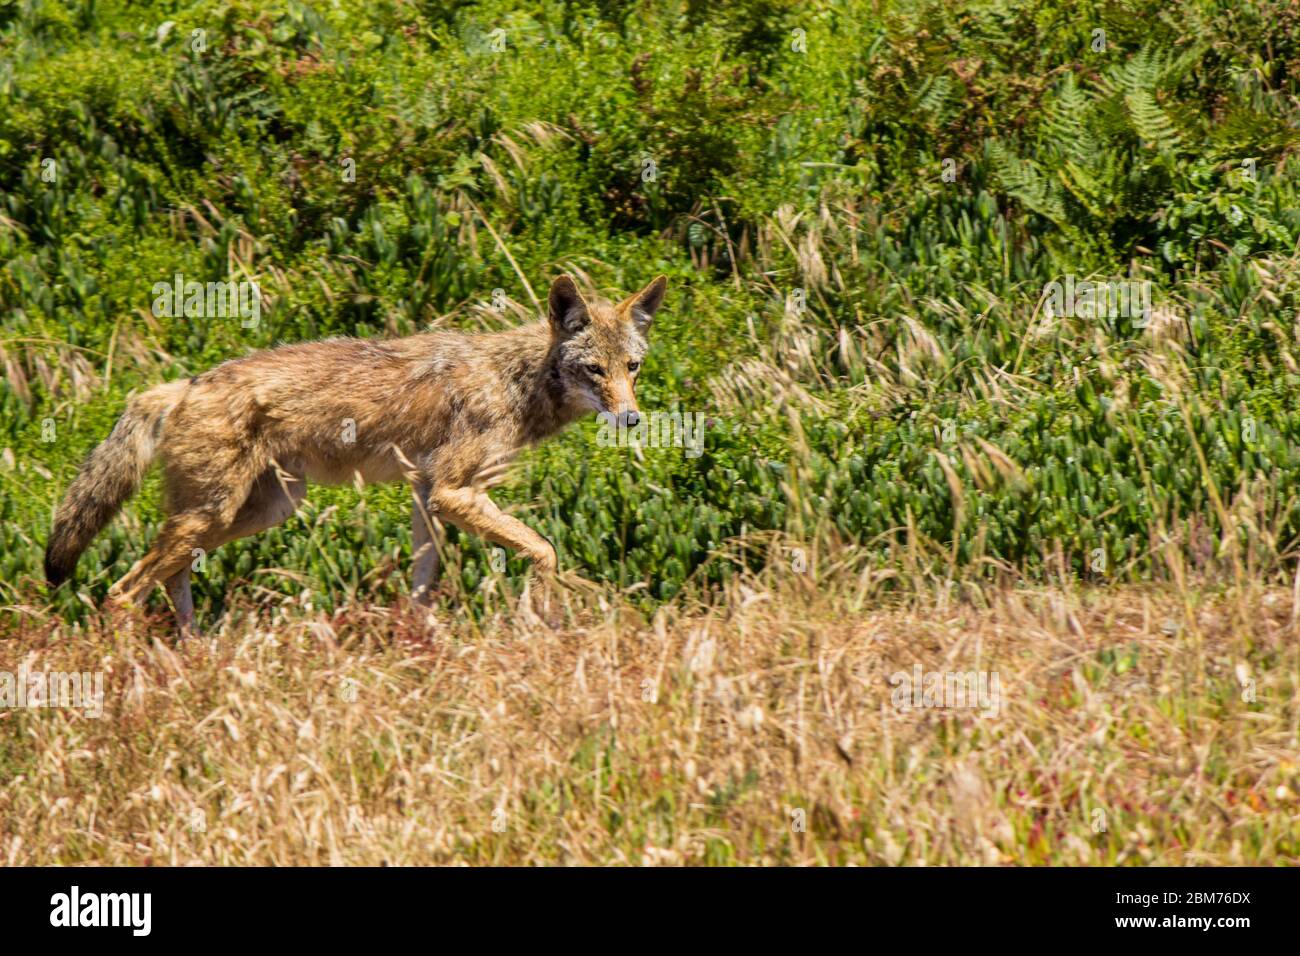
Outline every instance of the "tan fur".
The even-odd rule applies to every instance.
[[[387,341],[335,339],[283,347],[232,360],[190,380],[153,388],[132,401],[111,434],[90,456],[59,510],[46,552],[47,575],[53,585],[67,578],[89,542],[136,488],[157,448],[163,461],[167,518],[149,552],[109,591],[117,602],[139,604],[158,584],[167,583],[183,632],[193,617],[188,575],[193,553],[271,527],[293,514],[310,480],[330,484],[408,479],[414,485],[415,577],[412,596],[425,601],[436,564],[432,545],[433,517],[525,554],[544,575],[554,573],[558,559],[551,543],[521,521],[500,511],[483,491],[490,478],[523,447],[540,442],[587,412],[609,412],[635,422],[635,370],[646,353],[648,326],[662,299],[666,281],[662,276],[619,305],[581,297],[569,276],[560,276],[551,287],[548,320],[489,335],[436,332]]]

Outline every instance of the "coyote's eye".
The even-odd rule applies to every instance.
[[[630,361],[627,366],[630,373],[635,373],[639,368],[641,363],[638,361]]]
[[[599,364],[587,364],[585,368],[587,372],[595,376],[604,376],[604,369]]]

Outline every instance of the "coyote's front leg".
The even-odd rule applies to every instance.
[[[434,488],[427,497],[439,517],[492,542],[521,552],[532,561],[538,592],[535,597],[548,623],[557,623],[552,608],[553,581],[558,565],[558,558],[554,547],[547,539],[518,519],[501,511],[486,494],[471,487],[455,488]]]
[[[435,539],[434,506],[430,500],[431,484],[425,481],[416,481],[413,486],[412,531],[412,564],[411,597],[418,605],[427,606],[432,603],[432,587],[439,571],[439,555]]]

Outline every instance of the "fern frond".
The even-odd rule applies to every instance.
[[[1090,165],[1095,162],[1100,150],[1090,131],[1087,120],[1092,109],[1092,100],[1077,84],[1075,77],[1071,74],[1056,88],[1055,95],[1047,107],[1041,138],[1050,151],[1083,165]]]
[[[1136,90],[1126,94],[1124,99],[1134,129],[1142,141],[1153,145],[1162,152],[1175,152],[1181,143],[1181,135],[1170,119],[1160,107],[1151,93],[1146,90]]]
[[[942,73],[926,80],[916,100],[917,107],[922,111],[930,114],[940,121],[946,120],[949,112],[953,95],[953,80],[947,73]]]
[[[1106,207],[1112,202],[1113,194],[1108,183],[1094,175],[1092,171],[1068,159],[1063,167],[1057,173],[1058,178],[1079,204],[1084,207],[1091,216],[1098,219],[1104,218]]]
[[[1050,178],[1043,176],[1032,162],[1022,159],[1000,142],[995,140],[988,143],[987,148],[993,172],[1007,193],[1018,200],[1026,207],[1063,228],[1069,225],[1060,189]]]
[[[1098,88],[1104,96],[1123,96],[1140,91],[1168,90],[1174,88],[1202,58],[1204,50],[1199,44],[1179,53],[1170,50],[1157,48],[1148,44],[1124,62],[1111,66],[1098,81]]]

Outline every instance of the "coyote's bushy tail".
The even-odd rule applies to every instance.
[[[56,587],[71,577],[79,558],[99,531],[109,522],[128,498],[137,490],[154,458],[165,418],[190,383],[182,381],[157,386],[132,399],[108,437],[93,450],[81,468],[57,512],[45,553],[44,564],[46,577],[51,587]]]

